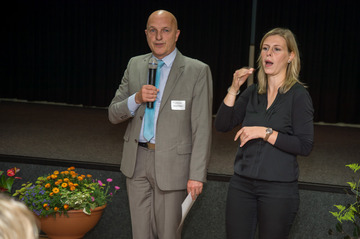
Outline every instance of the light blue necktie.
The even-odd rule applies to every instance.
[[[147,106],[145,110],[145,114],[144,121],[145,119],[144,126],[144,137],[149,143],[154,136],[154,121],[155,109],[156,105],[155,101],[152,109],[149,109]],[[165,64],[164,63],[161,59],[160,61],[159,59],[156,74],[155,83],[155,87],[158,88],[160,80],[161,71],[161,67]]]

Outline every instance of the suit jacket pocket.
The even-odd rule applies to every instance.
[[[181,155],[186,154],[191,154],[192,150],[192,144],[181,144],[183,145],[178,145],[177,148],[177,153]]]

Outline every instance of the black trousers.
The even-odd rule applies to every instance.
[[[250,179],[234,174],[230,181],[228,192],[226,210],[226,231],[228,239],[254,239],[256,231],[258,225],[259,239],[288,239],[290,230],[297,213],[299,206],[299,194],[297,182],[273,182]]]

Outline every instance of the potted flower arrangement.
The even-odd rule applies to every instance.
[[[358,180],[354,178],[353,182],[346,182],[349,184],[354,197],[354,202],[346,205],[333,205],[339,210],[336,212],[329,212],[339,221],[336,225],[336,232],[343,235],[345,239],[360,239],[360,177]],[[360,164],[350,164],[346,166],[353,170],[354,174],[360,169]],[[347,222],[353,225],[353,228],[351,229],[351,233],[346,232],[346,230],[343,226],[343,222]],[[331,228],[328,233],[333,236],[335,233]]]
[[[38,177],[35,183],[26,182],[13,196],[18,197],[20,201],[26,204],[28,208],[38,216],[41,222],[41,229],[47,234],[49,238],[57,238],[56,233],[68,233],[70,238],[80,238],[94,226],[98,222],[107,203],[111,201],[113,196],[121,187],[114,186],[112,191],[110,185],[113,180],[110,178],[106,179],[107,183],[103,183],[101,180],[93,179],[92,175],[88,174],[80,174],[76,172],[75,167],[70,167],[64,171],[55,171],[46,175]],[[86,228],[79,232],[74,236],[69,235],[73,229],[80,229],[80,222],[84,222]],[[76,212],[75,218],[81,217],[79,222],[73,220]],[[90,223],[85,220],[96,219]]]

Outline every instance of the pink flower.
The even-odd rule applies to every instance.
[[[115,190],[119,190],[121,188],[119,186],[115,186]]]
[[[7,176],[11,177],[16,176],[14,175],[20,171],[20,169],[15,167],[14,168],[8,169],[7,172]]]
[[[7,172],[7,176],[11,177],[15,175],[15,172],[11,169],[10,168]]]
[[[109,179],[108,177],[107,182],[112,182],[113,181],[110,177]]]
[[[108,194],[111,196],[114,194],[112,192]]]
[[[96,201],[95,200],[95,198],[93,197],[91,197],[92,202]]]
[[[103,186],[103,182],[102,184],[101,180],[98,180],[98,184],[101,186]]]

